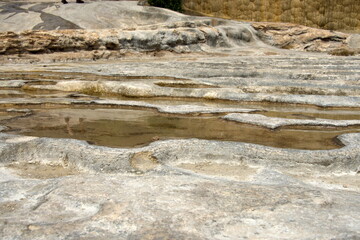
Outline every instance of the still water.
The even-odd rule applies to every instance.
[[[14,119],[6,124],[14,132],[31,136],[59,138],[72,138],[87,141],[91,144],[114,147],[134,147],[146,145],[156,140],[193,138],[213,140],[246,142],[281,148],[308,149],[332,149],[342,147],[335,139],[340,134],[352,132],[360,132],[360,127],[344,128],[319,128],[299,127],[295,129],[283,128],[274,131],[261,127],[222,120],[217,116],[191,116],[160,114],[154,111],[148,110],[118,109],[107,109],[61,108],[53,109],[35,110],[34,115],[24,118]]]

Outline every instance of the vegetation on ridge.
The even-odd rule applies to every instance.
[[[181,12],[182,10],[182,0],[148,0],[149,5],[158,7],[167,8],[176,11]]]

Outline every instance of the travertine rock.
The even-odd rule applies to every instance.
[[[42,138],[21,136],[18,128],[45,127],[44,122],[51,129],[58,129],[71,137],[76,133],[74,125],[81,125],[86,121],[122,119],[130,123],[144,114],[142,108],[149,108],[176,118],[191,118],[185,126],[195,126],[197,131],[210,131],[214,133],[232,123],[220,119],[223,115],[239,120],[239,113],[250,113],[257,111],[272,117],[241,114],[243,122],[275,127],[288,124],[317,124],[325,127],[357,124],[359,120],[360,94],[360,61],[359,57],[337,57],[319,53],[289,51],[263,44],[259,36],[273,45],[301,50],[322,51],[348,47],[355,50],[359,39],[355,36],[317,30],[293,25],[277,25],[258,23],[258,32],[248,24],[209,18],[199,19],[164,10],[137,6],[134,1],[126,11],[125,4],[97,2],[82,5],[30,4],[15,5],[11,12],[1,11],[1,27],[13,32],[2,32],[0,42],[2,54],[21,53],[17,55],[1,55],[1,59],[8,58],[0,66],[1,124],[0,131],[13,131],[0,134],[0,238],[8,240],[146,239],[325,239],[357,239],[360,234],[360,129],[349,129],[334,142],[332,136],[330,142],[338,145],[330,150],[300,150],[288,145],[289,149],[240,142],[196,139],[165,139],[154,136],[149,145],[131,148],[111,148],[71,139]],[[51,62],[51,54],[23,55],[23,52],[35,53],[64,51],[69,60],[74,54],[95,53],[94,60],[122,50],[132,50],[119,59],[109,61]],[[193,123],[196,118],[217,118],[221,121],[218,128]],[[280,131],[265,129],[260,134],[254,131],[255,126],[248,126],[251,137],[262,138]],[[11,21],[23,18],[27,21],[24,25],[11,26]],[[31,64],[15,64],[12,59],[27,61],[35,59],[39,61]],[[113,122],[107,125],[112,133],[123,126]],[[293,144],[291,138],[277,138],[279,143]],[[304,137],[300,142],[313,144],[313,139]],[[184,52],[192,50],[193,54],[173,54],[168,51]],[[247,5],[254,10],[259,1]],[[317,120],[318,115],[334,120]],[[223,2],[217,1],[216,9],[221,9]],[[242,128],[239,136],[244,136],[247,128]],[[300,132],[296,129],[292,136],[301,136]],[[121,97],[132,97],[131,102]],[[137,137],[145,138],[142,131]],[[309,107],[308,103],[322,108]],[[155,122],[141,120],[146,124]],[[178,116],[172,114],[192,114]]]
[[[258,114],[236,113],[232,113],[222,117],[227,120],[250,124],[262,126],[267,128],[274,129],[284,126],[316,126],[339,127],[345,127],[353,125],[360,125],[360,120],[341,120],[319,119],[289,119],[281,118],[267,117],[263,115]]]
[[[96,50],[93,59],[108,58],[113,54],[107,51],[131,50],[138,51],[152,51],[157,52],[162,50],[178,52],[213,51],[218,51],[245,46],[264,46],[263,42],[259,40],[258,35],[264,41],[278,47],[310,51],[331,51],[350,48],[357,49],[357,35],[338,33],[291,24],[261,23],[246,23],[209,18],[192,17],[164,9],[139,6],[134,2],[94,2],[83,5],[77,4],[70,6],[61,6],[57,8],[55,4],[46,4],[4,3],[0,4],[4,11],[0,13],[0,18],[3,23],[0,27],[0,54],[39,53],[86,51]],[[37,16],[40,12],[41,21],[25,18],[22,14]],[[14,21],[19,22],[18,18],[25,19],[27,23],[23,25],[13,24]],[[106,18],[100,17],[103,12],[107,14]]]
[[[285,23],[264,23],[261,22],[257,23],[253,23],[251,24],[254,28],[260,32],[260,38],[274,46],[287,49],[321,52],[324,51],[330,51],[336,49],[343,49],[349,47],[348,40],[351,35],[339,32],[337,32],[312,28],[300,25]],[[354,47],[354,43],[351,47]]]
[[[12,32],[0,33],[0,54],[29,53],[45,53],[62,51],[97,50],[108,50],[131,49],[139,51],[177,50],[177,46],[180,52],[183,45],[185,51],[190,51],[191,48],[206,41],[204,33],[198,29],[185,28],[178,31],[173,29],[133,31],[126,31],[117,29],[107,30],[78,30],[28,31],[17,34]]]
[[[344,136],[343,141],[349,145],[345,149],[333,151],[299,151],[265,148],[250,144],[196,140],[179,140],[159,142],[145,148],[129,150],[94,147],[79,141],[29,138],[0,134],[0,165],[0,225],[3,239],[199,239],[243,239],[247,238],[270,239],[356,239],[360,232],[359,225],[360,196],[356,186],[350,189],[334,184],[327,183],[328,178],[336,179],[335,171],[341,172],[345,178],[338,182],[345,185],[348,179],[356,180],[357,176],[352,173],[359,164],[359,134]],[[60,170],[49,176],[34,174],[13,166],[22,166],[27,163],[37,165],[41,169],[49,169],[53,166]],[[157,166],[147,167],[138,172],[139,164],[134,167],[131,159],[139,155],[150,156],[152,165],[156,159]],[[213,172],[235,168],[243,169],[218,176]]]

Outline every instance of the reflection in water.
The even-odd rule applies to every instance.
[[[71,130],[70,121],[71,118],[69,117],[65,117],[64,120],[65,120],[67,133],[71,136],[75,135],[74,134],[72,128]],[[79,118],[78,120],[79,124],[77,125],[78,131],[78,132],[82,132],[86,131],[84,127],[84,124],[83,123],[85,119],[83,118]]]
[[[64,118],[65,120],[67,132],[70,136],[73,136],[74,135],[71,129],[70,124],[70,117],[66,117]]]
[[[333,128],[317,129],[282,129],[274,131],[266,129],[261,127],[225,121],[216,117],[193,117],[159,114],[152,111],[138,110],[112,109],[49,109],[37,113],[25,119],[18,119],[8,124],[8,126],[22,130],[22,134],[41,137],[72,138],[90,141],[98,145],[117,147],[132,147],[147,144],[155,140],[164,139],[179,139],[194,138],[214,140],[236,141],[253,143],[282,148],[313,149],[333,149],[339,147],[333,139],[338,135],[350,132],[360,132],[360,128],[347,128],[337,129]]]

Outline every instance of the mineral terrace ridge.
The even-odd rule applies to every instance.
[[[0,239],[278,239],[360,239],[360,35],[318,29],[287,23],[250,23],[206,17],[189,16],[163,9],[138,5],[136,1],[110,1],[63,4],[43,1],[33,2],[0,2],[0,122]],[[118,131],[130,131],[120,143],[113,136]],[[157,126],[160,132],[152,133]]]

